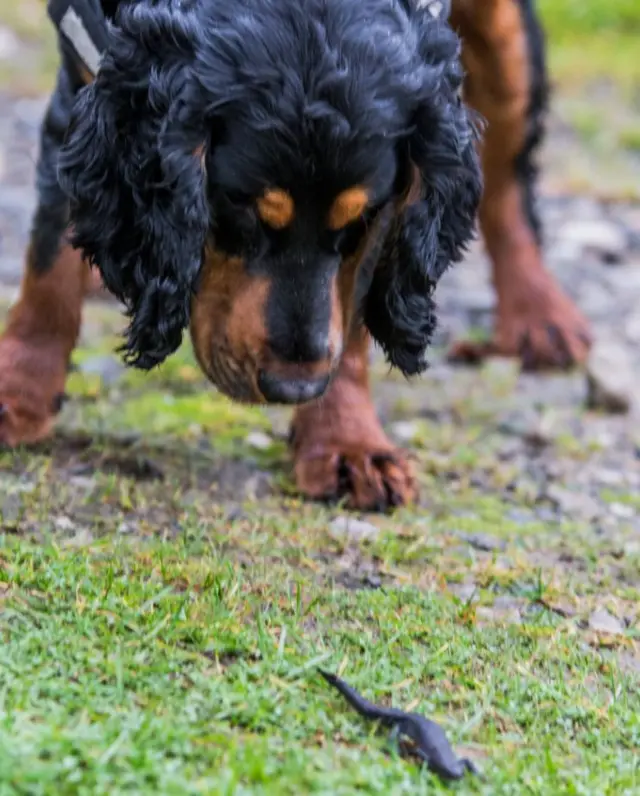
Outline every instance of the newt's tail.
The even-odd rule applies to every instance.
[[[378,706],[362,697],[358,692],[344,681],[335,675],[320,668],[318,670],[325,680],[339,691],[353,708],[361,715],[366,718],[380,721],[386,724],[392,724],[399,720],[406,718],[406,714],[402,711],[391,708],[387,708]]]

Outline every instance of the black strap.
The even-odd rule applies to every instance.
[[[109,39],[108,28],[106,18],[102,10],[99,0],[48,0],[48,13],[59,34],[62,46],[66,52],[83,63],[92,76],[97,74],[102,53],[106,50]]]

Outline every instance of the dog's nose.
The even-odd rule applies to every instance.
[[[312,330],[297,329],[294,333],[288,333],[284,335],[272,335],[269,341],[269,348],[273,356],[278,360],[285,363],[318,363],[331,359],[331,348],[328,334]]]
[[[263,370],[258,374],[258,387],[268,403],[289,404],[298,404],[310,401],[322,395],[326,389],[330,378],[329,374],[316,378],[310,379],[281,377]]]

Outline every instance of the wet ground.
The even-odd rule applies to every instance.
[[[640,434],[635,413],[640,389],[640,204],[552,193],[548,185],[541,201],[548,265],[592,321],[598,345],[593,369],[599,382],[629,406],[626,413],[585,411],[588,389],[585,373],[557,376],[520,376],[509,362],[493,361],[481,370],[454,368],[445,363],[442,352],[451,339],[472,329],[477,335],[490,330],[495,298],[489,282],[487,263],[479,241],[465,262],[447,275],[439,288],[440,334],[428,377],[410,384],[378,365],[375,398],[385,424],[401,444],[418,447],[423,465],[423,507],[433,509],[437,502],[432,493],[432,477],[443,478],[452,494],[468,489],[514,506],[511,516],[516,523],[565,521],[576,524],[622,556],[640,552]],[[33,177],[39,122],[44,109],[44,100],[0,98],[0,284],[6,300],[15,295],[34,202]],[[248,463],[223,461],[206,465],[203,478],[218,484],[219,501],[234,496],[255,496],[255,484],[272,484],[274,474]],[[82,345],[88,350],[105,347],[105,334],[120,327],[117,306],[93,303],[87,307]],[[267,430],[245,429],[247,451],[265,448],[284,438],[288,415],[277,411],[259,415]],[[108,353],[87,354],[81,369],[89,379],[101,379],[108,392],[123,374],[120,363]],[[54,465],[68,474],[80,458],[97,459],[87,467],[105,468],[103,453],[91,454],[87,443],[54,446]],[[552,161],[563,138],[553,134],[546,158]],[[154,464],[143,474],[132,467],[131,477],[153,481]],[[62,418],[62,425],[78,410],[72,401]],[[106,468],[122,474],[121,468],[109,454]],[[138,382],[137,390],[156,389],[151,380]],[[631,577],[636,588],[640,583],[640,572]],[[125,453],[122,468],[133,466]]]

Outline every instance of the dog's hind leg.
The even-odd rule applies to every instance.
[[[579,310],[546,269],[542,260],[540,226],[535,205],[535,182],[537,174],[534,158],[543,136],[548,92],[544,56],[545,46],[543,32],[535,16],[532,0],[454,0],[451,21],[463,40],[463,60],[466,71],[465,98],[487,121],[482,152],[485,188],[480,210],[480,223],[491,263],[498,303],[494,338],[489,344],[457,343],[451,353],[453,359],[475,361],[491,354],[519,357],[525,369],[561,368],[585,361],[590,345],[589,326]]]
[[[5,331],[0,339],[0,443],[10,446],[40,441],[49,434],[64,397],[64,386],[70,357],[79,333],[83,299],[90,282],[89,270],[79,254],[64,241],[68,220],[68,204],[58,186],[56,175],[57,156],[66,130],[73,91],[65,72],[61,71],[57,87],[53,94],[41,130],[41,149],[37,166],[38,204],[34,216],[19,299],[10,311]]]

